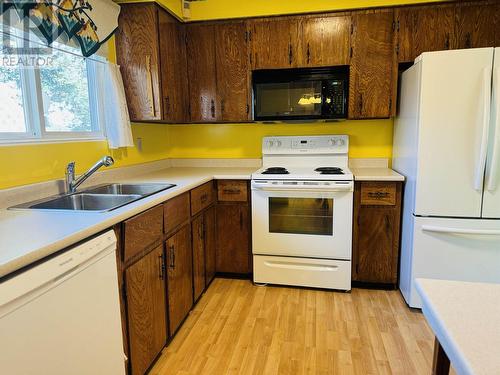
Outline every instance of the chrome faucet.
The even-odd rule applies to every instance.
[[[93,174],[99,169],[104,166],[108,167],[114,164],[114,159],[110,156],[105,156],[95,163],[91,168],[75,180],[75,162],[71,162],[67,165],[66,170],[66,193],[75,193],[78,186],[80,185]]]

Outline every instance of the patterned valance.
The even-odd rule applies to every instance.
[[[63,42],[71,40],[80,45],[83,56],[87,57],[95,53],[103,43],[110,38],[118,27],[118,16],[121,8],[110,0],[33,0],[29,1],[21,0],[0,0],[0,13],[3,23],[12,25],[20,20],[24,29],[28,28],[30,32],[34,32],[50,45],[57,40]],[[12,19],[17,15],[18,19]]]

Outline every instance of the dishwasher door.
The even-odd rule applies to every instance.
[[[125,365],[123,347],[116,260],[116,238],[112,230],[69,250],[1,283],[0,284],[0,373],[6,374],[34,375],[45,374],[57,375],[61,374],[86,375],[94,374],[121,375],[125,374]]]

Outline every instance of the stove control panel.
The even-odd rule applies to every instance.
[[[294,154],[347,154],[349,139],[347,135],[326,135],[322,136],[304,136],[264,137],[262,147],[263,154],[281,154],[285,155]]]

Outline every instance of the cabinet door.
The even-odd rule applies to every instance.
[[[380,206],[362,206],[359,211],[358,222],[357,258],[355,267],[356,281],[387,283],[393,282],[393,251],[394,233],[393,228],[395,224],[393,210]]]
[[[161,66],[161,78],[163,109],[163,120],[170,122],[185,122],[189,120],[188,115],[188,86],[187,69],[186,48],[184,27],[174,18],[165,11],[159,9],[160,54]]]
[[[216,269],[216,222],[215,217],[216,214],[215,207],[211,207],[205,211],[204,216],[204,226],[205,260],[205,275],[206,287],[211,282],[215,275]]]
[[[192,240],[193,262],[193,281],[194,299],[195,301],[199,298],[203,291],[205,287],[205,259],[204,236],[204,216],[200,215],[192,221]]]
[[[248,48],[245,22],[235,22],[237,23],[218,24],[215,28],[217,80],[217,89],[220,112],[220,119],[223,121],[245,121],[249,120],[249,89]]]
[[[348,65],[350,58],[350,38],[351,16],[325,16],[305,19],[302,24],[302,52],[300,65],[305,66],[323,66]]]
[[[214,25],[195,24],[197,25],[187,25],[187,52],[188,66],[190,114],[190,120],[193,122],[207,122],[219,120],[218,119],[220,109],[216,100],[216,93],[217,89],[216,80],[215,40]]]
[[[373,13],[360,13],[353,15],[352,55],[350,69],[349,115],[350,119],[389,118],[391,114],[393,63],[393,10]]]
[[[155,4],[122,4],[120,13],[119,25],[116,35],[117,62],[121,69],[130,117],[132,121],[161,120],[162,114],[160,95],[159,52],[158,27],[158,10]]]
[[[300,44],[299,37],[299,22],[294,18],[285,18],[283,19],[264,19],[249,21],[251,43],[252,47],[252,64],[254,69],[268,69],[297,67]]]
[[[167,281],[169,321],[170,335],[173,335],[189,312],[193,304],[193,283],[192,279],[193,273],[192,262],[191,235],[190,226],[188,224],[166,241],[167,269],[167,273],[168,277]]]
[[[163,246],[160,246],[131,266],[125,271],[128,317],[128,328],[129,334],[132,375],[142,375],[165,345],[167,336],[166,329],[166,315]]]
[[[458,4],[456,10],[456,23],[455,27],[456,47],[460,49],[468,48],[495,47],[495,33],[498,26],[495,23],[495,14],[500,8],[498,4],[487,4],[483,5],[476,2],[472,3]]]
[[[217,206],[217,249],[216,260],[217,264],[216,268],[218,272],[237,273],[249,273],[249,259],[250,255],[249,246],[249,209],[247,205],[233,204],[222,204]]]
[[[439,6],[413,7],[397,10],[397,20],[399,32],[398,39],[398,58],[399,62],[411,62],[423,52],[441,50],[446,50],[455,48],[454,36],[455,30],[454,22],[455,14],[455,5],[441,5]]]

